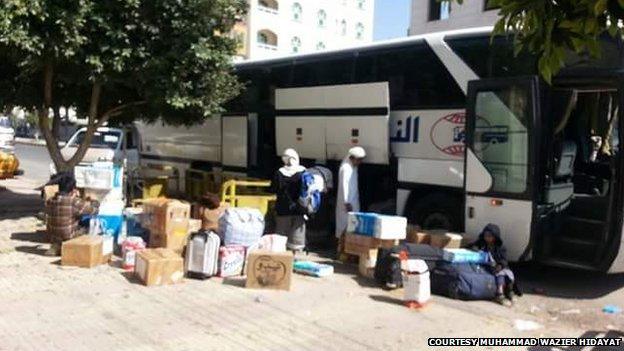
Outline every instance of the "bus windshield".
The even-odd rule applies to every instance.
[[[96,148],[100,148],[117,149],[121,140],[121,134],[117,131],[109,131],[103,132],[99,131],[94,133],[92,140],[91,147]],[[76,147],[81,144],[84,140],[86,135],[85,131],[80,131],[73,139],[69,145],[71,147]]]

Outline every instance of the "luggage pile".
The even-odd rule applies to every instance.
[[[422,231],[410,226],[408,230],[407,239],[400,245],[388,248],[383,247],[378,250],[374,276],[378,283],[390,289],[402,287],[408,288],[407,284],[412,284],[409,288],[413,290],[413,285],[409,278],[405,280],[405,269],[402,269],[402,260],[422,260],[427,267],[430,277],[431,293],[461,300],[477,300],[494,298],[496,291],[495,277],[488,269],[490,257],[485,252],[473,251],[461,247],[469,244],[473,241],[462,235],[440,231]]]

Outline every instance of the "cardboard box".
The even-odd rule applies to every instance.
[[[103,241],[101,236],[93,236],[85,235],[63,242],[62,247],[61,264],[65,266],[74,266],[86,268],[90,268],[106,262],[106,257],[102,253],[102,249]]]
[[[430,231],[430,245],[439,248],[460,248],[462,240],[462,236],[455,233],[451,233],[443,231]]]
[[[184,250],[189,233],[190,209],[190,204],[176,200],[161,198],[149,200],[143,203],[143,226],[150,231],[150,235],[149,246],[153,248],[167,248],[180,253]]]
[[[189,233],[193,233],[197,232],[201,230],[202,221],[198,219],[190,219],[189,222]]]
[[[463,233],[462,236],[461,247],[464,248],[469,246],[476,242],[478,238],[478,235],[474,235]]]
[[[366,253],[359,256],[359,260],[358,269],[360,275],[367,278],[372,279],[374,278],[374,272],[376,264],[378,249],[371,249]]]
[[[183,260],[180,255],[169,249],[158,248],[156,249],[147,249],[136,253],[135,274],[146,286],[159,285],[166,285],[181,282],[184,276]]]
[[[420,227],[416,225],[408,225],[407,236],[405,241],[409,243],[422,244],[430,244],[431,240],[430,233],[427,232],[420,229]]]
[[[386,248],[390,248],[398,244],[398,240],[387,240],[379,239],[368,236],[361,235],[350,233],[345,233],[345,244],[344,249],[345,253],[355,255],[359,255],[366,254],[369,250],[374,249],[381,247]]]
[[[292,252],[273,252],[261,250],[256,250],[249,253],[246,269],[247,278],[246,283],[246,288],[264,289],[290,290],[293,267],[293,256]]]
[[[189,230],[190,208],[190,204],[182,201],[164,198],[146,200],[143,204],[143,226],[152,232],[163,233],[169,235],[182,233],[186,234]]]

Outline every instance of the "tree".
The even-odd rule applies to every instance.
[[[565,65],[566,52],[571,51],[581,54],[588,53],[597,58],[600,54],[599,38],[606,34],[614,37],[622,37],[622,22],[624,18],[624,0],[489,0],[489,5],[500,8],[499,12],[500,18],[494,27],[494,34],[511,34],[514,38],[515,53],[525,50],[537,55],[539,71],[544,79],[549,82],[553,76]]]
[[[109,121],[128,122],[135,120],[154,121],[159,118],[170,124],[188,124],[197,123],[221,111],[221,105],[239,93],[240,86],[232,72],[231,61],[238,43],[229,35],[235,23],[246,11],[246,1],[242,0],[4,0],[0,10],[0,107],[18,106],[38,114],[39,125],[51,157],[59,171],[71,169],[83,158],[97,128]],[[60,106],[73,107],[79,115],[88,117],[87,131],[83,142],[69,160],[63,160],[56,140],[47,121],[51,111],[57,111]]]

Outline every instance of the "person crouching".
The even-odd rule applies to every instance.
[[[275,204],[276,218],[276,232],[281,235],[288,236],[287,248],[295,252],[304,250],[306,245],[306,227],[304,213],[303,209],[298,201],[301,190],[301,181],[302,173],[307,169],[299,164],[299,154],[293,149],[286,149],[282,155],[283,166],[276,172],[271,185],[272,191],[278,196]]]
[[[96,214],[99,206],[98,201],[88,201],[81,199],[77,189],[75,178],[71,172],[62,172],[53,177],[47,185],[58,184],[58,192],[50,199],[46,202],[46,214],[47,220],[46,227],[51,243],[50,248],[44,255],[51,256],[59,256],[61,253],[61,247],[63,242],[74,238],[80,235],[85,234],[85,230],[79,226],[79,222],[82,216]]]
[[[502,241],[500,228],[495,224],[490,223],[481,232],[477,241],[472,246],[476,249],[488,253],[490,257],[490,271],[495,277],[497,288],[495,302],[504,305],[512,305],[514,298],[514,291],[515,277],[513,272],[509,267],[507,257],[507,250]]]

